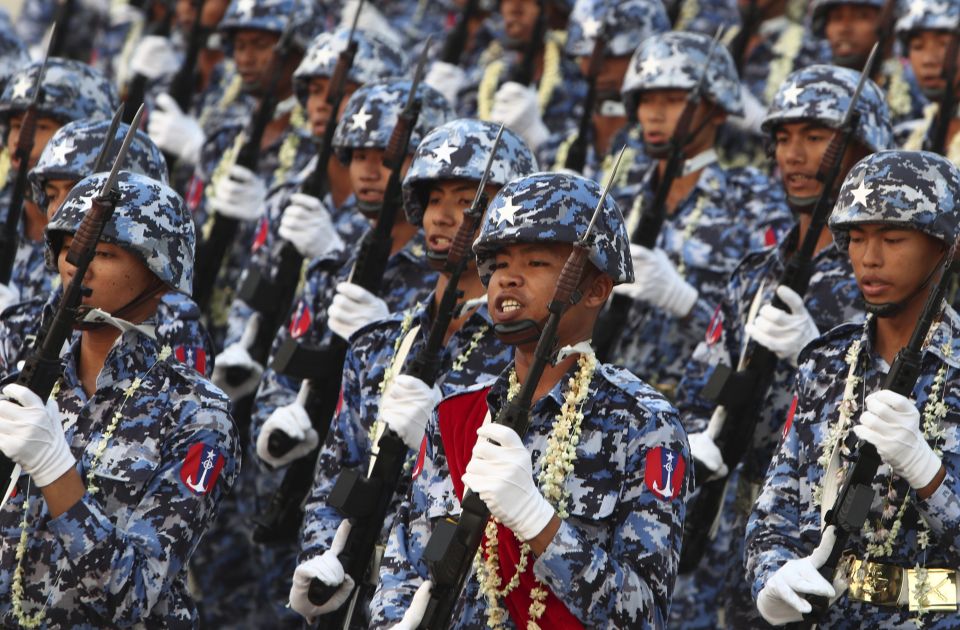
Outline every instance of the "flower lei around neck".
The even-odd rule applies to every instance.
[[[20,534],[15,556],[17,563],[11,587],[12,607],[15,618],[20,626],[26,628],[38,628],[45,622],[47,603],[38,611],[30,616],[25,613],[23,607],[24,588],[23,583],[24,579],[22,562],[28,543],[28,518],[30,507],[30,480],[24,494],[23,513],[20,525]],[[124,391],[124,397],[113,414],[110,422],[100,438],[91,460],[86,487],[86,493],[94,497],[100,490],[95,484],[93,472],[97,469],[109,443],[113,436],[122,418],[122,412],[126,404],[143,383],[143,378],[138,375]],[[158,364],[165,361],[172,355],[172,349],[165,345],[159,352],[156,360],[144,373],[144,377]],[[55,399],[59,393],[62,381],[58,380],[51,391],[50,398]],[[59,572],[54,581],[54,589],[59,580]]]
[[[569,515],[567,508],[570,494],[565,488],[565,479],[573,471],[583,418],[582,406],[590,391],[590,386],[597,364],[596,356],[592,352],[579,355],[577,374],[568,380],[562,408],[551,428],[544,457],[545,464],[538,475],[538,484],[543,495],[555,508],[559,518],[566,519]],[[502,587],[498,548],[498,521],[491,516],[485,528],[483,546],[473,561],[481,592],[487,599],[486,615],[489,628],[502,628],[507,614],[497,599],[508,596],[519,584],[520,577],[528,568],[531,552],[530,545],[521,543],[521,555],[514,574],[508,583]],[[528,612],[529,619],[526,630],[540,630],[539,621],[546,609],[547,589],[539,580],[535,580]],[[515,398],[521,388],[515,370],[513,368],[509,375],[508,399]]]
[[[555,38],[549,37],[544,39],[543,56],[543,69],[537,89],[538,99],[541,114],[544,113],[556,88],[562,84],[561,69],[561,46]],[[488,64],[479,84],[477,92],[477,99],[478,119],[488,120],[493,107],[494,96],[500,85],[500,78],[507,65],[501,58]]]

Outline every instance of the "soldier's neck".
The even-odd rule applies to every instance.
[[[579,359],[579,354],[574,354],[567,357],[555,365],[547,364],[544,369],[533,397],[534,404],[549,393]],[[522,346],[517,346],[515,354],[515,368],[518,380],[521,384],[525,383],[531,366],[534,360],[535,343]]]
[[[935,281],[931,281],[927,288],[912,298],[906,307],[897,315],[890,317],[876,317],[876,322],[874,344],[876,352],[891,366],[898,351],[906,346],[914,330],[930,291]]]
[[[271,146],[276,142],[290,130],[291,113],[287,113],[270,121],[265,128],[260,145],[261,149],[264,150]]]
[[[808,213],[800,213],[798,221],[798,237],[794,251],[798,249],[805,239],[812,221],[812,215]],[[818,253],[833,242],[832,233],[825,226],[821,231],[815,249],[815,254]]]
[[[102,370],[107,356],[121,333],[118,329],[111,326],[105,326],[94,330],[87,330],[82,332],[79,355],[77,362],[78,368],[78,376],[86,396],[91,397],[96,391],[97,378]]]
[[[684,176],[679,176],[674,179],[666,198],[666,206],[668,214],[673,214],[681,203],[688,197],[699,179],[703,169],[699,169]],[[658,182],[662,181],[666,167],[666,160],[660,160],[658,166]]]
[[[475,264],[471,263],[460,277],[457,288],[463,294],[458,303],[481,297],[486,291],[480,280]],[[432,310],[435,318],[437,313],[441,300],[450,280],[449,276],[441,272],[438,277],[433,300]],[[445,334],[444,343],[448,342],[452,335],[459,331],[470,316],[477,309],[473,308],[464,313],[460,318],[452,319]]]

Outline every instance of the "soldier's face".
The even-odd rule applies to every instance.
[[[785,192],[790,196],[803,198],[820,196],[823,186],[815,177],[835,132],[829,128],[815,123],[797,122],[781,124],[775,131],[775,156],[781,175]],[[858,161],[868,153],[857,141],[849,143],[840,168],[841,177]]]
[[[841,65],[861,65],[877,39],[877,29],[880,10],[873,6],[853,4],[845,4],[831,8],[828,13],[825,28],[825,34],[831,48],[835,62]]]
[[[641,92],[638,100],[637,117],[643,131],[644,142],[650,144],[664,144],[670,140],[686,104],[687,90],[666,89],[664,90],[652,90]],[[713,145],[716,129],[725,117],[715,108],[712,112],[709,105],[701,100],[693,116],[689,131],[696,130],[707,117],[711,118],[687,145],[684,152],[689,157]]]
[[[602,64],[596,81],[597,91],[600,93],[619,93],[631,59],[629,56],[606,57]],[[578,63],[582,74],[586,77],[589,71],[590,57],[578,57]]]
[[[539,8],[536,0],[500,0],[500,10],[504,23],[504,33],[508,39],[521,42],[527,42],[531,39],[539,13]]]
[[[310,81],[308,87],[307,114],[313,135],[317,137],[322,137],[325,131],[327,123],[330,119],[331,108],[327,101],[330,80],[325,77],[317,77]],[[344,93],[337,116],[338,121],[351,95],[359,87],[356,83],[348,81],[344,87]]]
[[[29,168],[35,166],[47,142],[61,126],[59,122],[49,117],[39,116],[37,119],[33,150],[30,155]],[[14,153],[19,139],[24,114],[17,114],[11,116],[7,141],[7,148],[10,155],[13,168],[19,168],[19,160]]]
[[[139,258],[119,246],[107,243],[99,243],[96,248],[96,253],[88,269],[84,279],[84,285],[92,290],[91,296],[83,298],[83,304],[102,309],[109,313],[116,312],[142,294],[156,282],[156,277]],[[66,236],[58,257],[58,267],[61,279],[64,285],[71,281],[77,269],[65,259],[73,237]]]
[[[380,149],[372,149],[360,148],[353,149],[349,169],[350,178],[354,193],[358,200],[370,204],[378,204],[382,203],[386,185],[390,175],[390,168],[383,164],[384,151]],[[407,156],[402,168],[402,174],[405,174],[413,156]]]
[[[908,58],[920,86],[925,93],[936,93],[942,91],[946,84],[942,74],[946,54],[950,39],[950,33],[943,31],[926,30],[920,31],[910,38],[908,49]]]
[[[56,212],[62,204],[68,194],[77,182],[74,180],[47,180],[44,185],[44,189],[47,199],[47,205],[44,211],[48,220],[53,218]]]
[[[463,221],[464,214],[470,207],[476,194],[477,183],[463,180],[450,180],[436,183],[429,190],[423,218],[423,227],[428,247],[434,254],[446,254]],[[500,187],[489,184],[484,189],[491,200]]]
[[[277,34],[265,31],[253,30],[238,30],[234,36],[233,42],[234,52],[233,57],[242,81],[244,90],[257,95],[261,94],[270,78],[268,75],[271,69],[274,47],[280,38]]]
[[[885,303],[898,302],[910,296],[927,277],[939,262],[945,249],[944,244],[921,232],[883,224],[862,224],[850,230],[849,256],[859,286],[866,300],[873,303]],[[915,296],[921,300],[923,296]]]

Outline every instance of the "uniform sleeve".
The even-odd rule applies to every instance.
[[[917,502],[918,509],[938,538],[948,541],[954,551],[960,551],[960,453],[944,451],[942,457],[942,461],[947,471],[944,480],[936,491],[929,497]]]
[[[96,497],[88,493],[66,512],[49,522],[48,528],[59,539],[71,568],[71,574],[76,575],[79,602],[119,626],[133,626],[147,616],[160,597],[185,569],[187,561],[216,515],[220,501],[230,490],[239,468],[239,450],[233,423],[225,409],[201,405],[194,402],[173,411],[183,417],[183,422],[165,439],[161,449],[161,463],[148,483],[139,501],[119,526],[113,522],[119,515],[105,513]],[[219,475],[206,491],[190,489],[181,478],[181,470],[190,450],[198,445],[214,449],[223,460]]]

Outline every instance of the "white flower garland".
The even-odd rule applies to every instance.
[[[596,356],[592,352],[579,355],[577,374],[568,381],[561,410],[551,429],[544,457],[545,463],[538,477],[539,486],[544,496],[555,508],[560,519],[568,518],[567,505],[570,493],[564,488],[566,477],[573,471],[583,418],[582,406],[590,391],[590,385],[597,365]],[[485,528],[485,542],[474,563],[481,592],[487,599],[487,623],[489,628],[502,628],[507,614],[497,598],[505,597],[519,585],[520,577],[528,568],[531,547],[526,543],[521,543],[521,555],[514,574],[506,586],[501,588],[498,545],[498,521],[491,517]],[[545,603],[548,593],[546,588],[539,580],[535,580],[528,612],[529,617],[526,630],[541,630],[538,622],[545,611]],[[519,393],[520,385],[514,368],[509,375],[508,398],[512,399]]]
[[[557,37],[546,37],[544,43],[543,69],[537,89],[538,99],[541,115],[545,112],[555,90],[561,83],[561,51],[562,45]],[[500,78],[507,65],[501,58],[488,64],[479,84],[477,94],[478,108],[478,119],[483,120],[488,120],[492,111],[494,96],[500,85]]]
[[[709,200],[708,195],[700,195],[695,206],[688,219],[680,239],[681,249],[679,253],[679,261],[677,265],[677,272],[682,277],[686,277],[686,265],[682,250],[683,244],[689,242],[693,234],[699,226],[703,213]]]

